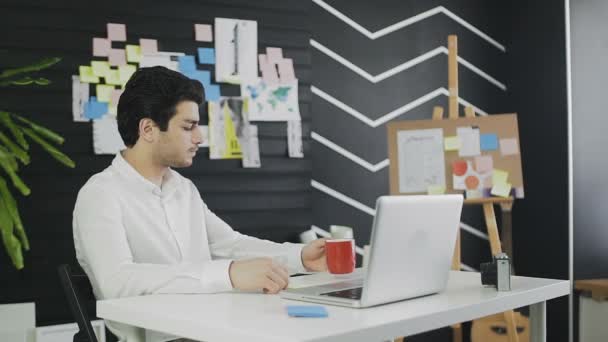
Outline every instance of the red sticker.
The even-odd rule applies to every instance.
[[[458,176],[462,176],[466,174],[468,166],[467,167],[467,162],[463,160],[457,160],[452,163],[452,166],[454,175]]]
[[[469,190],[473,190],[477,189],[480,183],[479,179],[475,176],[468,176],[467,178],[466,176],[465,182],[466,188]]]

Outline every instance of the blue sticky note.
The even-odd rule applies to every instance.
[[[480,137],[480,146],[482,151],[498,150],[498,139],[496,134],[481,134]]]
[[[197,80],[202,83],[202,84],[206,90],[208,88],[207,87],[211,85],[211,81],[210,72],[205,70],[196,70],[185,75],[189,77],[189,78]]]
[[[288,305],[287,308],[288,315],[292,317],[328,317],[328,313],[325,307],[317,305],[308,305],[304,306],[294,305]]]
[[[213,101],[215,102],[219,100],[220,96],[220,89],[219,85],[210,85],[206,87],[205,88],[206,101]]]
[[[184,56],[179,56],[178,59],[178,68],[180,72],[185,74],[189,72],[195,71],[196,69],[195,57],[190,55],[186,55]]]
[[[84,116],[90,119],[97,119],[101,117],[109,112],[108,107],[108,103],[104,102],[98,102],[96,96],[91,96],[85,107],[85,111]]]
[[[199,64],[215,64],[215,52],[213,48],[198,48],[198,52]]]

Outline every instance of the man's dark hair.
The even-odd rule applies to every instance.
[[[158,125],[161,131],[167,131],[169,121],[176,113],[176,106],[182,101],[192,101],[200,105],[205,101],[204,89],[199,81],[190,79],[182,74],[160,66],[138,69],[128,81],[118,103],[117,116],[118,130],[126,146],[133,147],[139,137],[139,121],[144,118],[150,118]]]

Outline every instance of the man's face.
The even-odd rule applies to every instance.
[[[159,135],[157,155],[159,161],[162,165],[176,168],[191,166],[199,144],[202,140],[202,136],[198,127],[199,117],[199,107],[195,102],[189,101],[181,101],[176,107],[176,114],[169,120],[167,131],[164,132],[160,131]]]

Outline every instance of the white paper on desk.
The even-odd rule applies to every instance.
[[[461,143],[461,146],[459,150],[459,156],[464,157],[478,156],[481,154],[480,147],[480,132],[479,128],[469,127],[457,127],[457,135],[460,139]]]
[[[302,137],[302,132],[301,121],[292,120],[287,122],[287,130],[288,150],[288,154],[290,158],[303,158],[304,156],[303,152]]]
[[[248,126],[244,134],[242,145],[241,144],[243,157],[242,162],[242,166],[245,168],[259,168],[261,165],[259,149],[258,128],[256,125],[246,125]]]
[[[295,289],[305,287],[323,285],[337,282],[338,281],[344,281],[348,280],[359,279],[364,276],[364,272],[362,268],[356,268],[351,274],[343,275],[334,275],[327,272],[323,272],[313,273],[309,275],[293,277],[290,277],[289,281],[288,288]]]
[[[235,84],[239,84],[246,80],[252,80],[256,78],[258,74],[257,63],[257,21],[220,18],[215,18],[215,48],[216,56],[215,77],[218,82],[223,82]]]
[[[91,119],[85,117],[85,108],[88,101],[89,95],[89,84],[80,82],[80,79],[78,75],[72,75],[72,101],[73,121],[78,122],[86,122]]]
[[[445,186],[445,168],[443,144],[443,132],[441,128],[434,129],[412,130],[399,131],[397,135],[399,175],[399,191],[402,193],[408,193],[427,192],[429,185]]]
[[[122,139],[119,133],[116,118],[110,115],[104,115],[102,118],[93,120],[93,144],[95,154],[116,154],[126,148]]]

